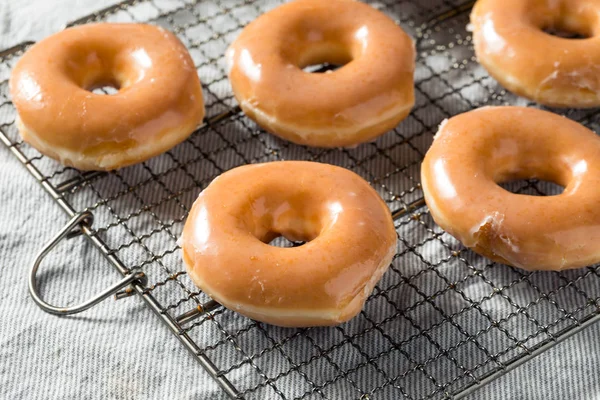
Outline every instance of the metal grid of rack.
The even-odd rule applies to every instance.
[[[415,75],[416,105],[410,116],[392,131],[372,142],[353,149],[318,149],[293,145],[264,132],[238,110],[226,76],[223,53],[245,24],[281,2],[277,0],[137,0],[125,2],[72,23],[77,24],[95,21],[150,22],[175,32],[189,49],[202,80],[207,108],[207,121],[183,144],[147,162],[110,173],[83,173],[44,157],[20,140],[14,123],[15,112],[8,95],[8,79],[11,68],[30,42],[0,53],[0,138],[71,217],[80,217],[82,234],[124,275],[142,271],[149,278],[146,285],[138,282],[132,286],[231,397],[299,399],[311,398],[412,399],[461,397],[600,318],[600,272],[597,266],[566,272],[529,272],[492,263],[468,250],[435,225],[423,201],[419,181],[420,163],[441,120],[482,105],[529,104],[504,91],[475,61],[470,33],[466,29],[471,2],[448,0],[406,1],[382,0],[371,4],[394,18],[416,41],[418,57]],[[367,301],[364,310],[354,320],[334,328],[289,329],[275,327],[249,320],[223,308],[198,290],[184,272],[177,241],[188,211],[200,190],[221,173],[238,165],[284,159],[302,159],[335,164],[355,171],[369,181],[391,208],[398,235],[398,250],[390,268]],[[536,195],[555,194],[560,188],[548,183],[529,180],[506,186],[514,192]],[[564,115],[597,129],[597,111],[562,110]],[[88,212],[94,216],[93,226],[84,222]]]

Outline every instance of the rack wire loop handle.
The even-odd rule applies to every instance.
[[[36,277],[37,272],[41,263],[47,254],[63,239],[75,236],[84,232],[85,228],[89,228],[93,221],[93,215],[89,212],[83,212],[74,216],[41,250],[37,255],[35,259],[29,275],[29,292],[36,304],[43,310],[49,313],[57,315],[69,315],[78,313],[88,309],[114,294],[135,281],[139,281],[145,285],[146,277],[143,272],[138,272],[128,275],[118,282],[102,291],[86,301],[78,305],[70,307],[65,307],[53,306],[42,299],[38,289]]]

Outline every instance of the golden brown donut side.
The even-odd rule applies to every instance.
[[[12,99],[18,112],[18,126],[24,139],[42,152],[66,164],[82,169],[113,169],[139,162],[165,151],[186,138],[202,120],[204,113],[201,86],[192,60],[182,43],[172,34],[159,27],[139,24],[91,24],[67,29],[45,39],[31,47],[18,62],[11,75],[10,86]],[[114,85],[120,90],[112,95],[93,94],[90,90],[103,85]]]
[[[541,110],[517,107],[488,107],[465,113],[452,118],[442,125],[424,160],[421,171],[421,181],[427,204],[436,223],[471,249],[493,260],[531,270],[559,270],[586,266],[600,261],[600,251],[596,239],[600,233],[600,211],[596,205],[600,196],[600,138],[583,126],[566,118]],[[525,178],[536,178],[555,182],[565,187],[564,192],[554,196],[532,196],[510,193],[496,183]]]
[[[191,279],[207,294],[229,308],[254,319],[281,326],[303,326],[334,325],[350,319],[360,311],[366,298],[388,267],[396,250],[396,235],[389,209],[373,189],[361,178],[348,170],[324,164],[296,161],[287,161],[238,167],[221,175],[200,194],[187,219],[182,236],[183,259]],[[300,247],[284,248],[269,245],[268,241],[279,234],[293,240],[308,241]]]
[[[545,0],[478,0],[471,14],[475,50],[478,60],[497,81],[512,92],[546,105],[560,107],[595,107],[600,105],[600,51],[596,50],[600,47],[600,21],[598,17],[600,10],[600,0],[559,0],[550,2]],[[549,28],[556,28],[584,34],[589,37],[585,39],[570,39],[549,35],[542,30]]]
[[[249,24],[229,48],[227,54],[230,80],[236,97],[243,110],[267,130],[285,139],[301,144],[326,147],[351,146],[371,140],[397,125],[410,111],[414,103],[413,77],[415,52],[411,38],[386,15],[365,4],[344,0],[321,1],[313,0],[298,0],[276,8]],[[307,73],[301,69],[306,66],[325,62],[346,64],[341,68],[329,73]]]

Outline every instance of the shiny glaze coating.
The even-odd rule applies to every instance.
[[[478,0],[471,15],[471,20],[474,30],[473,35],[476,53],[479,61],[495,79],[512,92],[546,105],[561,107],[596,107],[600,105],[600,0]],[[545,33],[543,29],[559,29],[586,35],[586,39],[573,39],[563,38]]]
[[[253,319],[281,326],[303,326],[334,325],[350,319],[361,310],[365,300],[388,267],[396,250],[396,234],[389,209],[367,182],[351,171],[326,164],[298,161],[284,161],[238,167],[219,176],[199,195],[185,224],[182,239],[183,257],[189,276],[204,292],[225,306]],[[307,241],[303,246],[285,248],[268,245],[270,241],[280,235],[295,241]]]
[[[436,223],[467,246],[495,261],[531,270],[559,270],[586,266],[600,261],[600,206],[600,138],[582,125],[561,116],[537,109],[516,107],[492,107],[483,108],[456,116],[441,125],[434,141],[423,162],[421,180],[427,204]],[[551,196],[534,196],[510,193],[496,183],[525,178],[536,178],[554,182],[566,188],[562,194]]]
[[[226,54],[229,70],[229,77],[236,97],[243,111],[267,130],[283,138],[299,144],[326,147],[353,146],[373,139],[391,129],[407,116],[414,103],[413,77],[415,53],[412,39],[386,15],[365,4],[348,0],[297,0],[279,7],[263,15],[248,25],[230,47]],[[345,64],[342,68],[326,73],[307,73],[301,68],[324,63]]]
[[[31,47],[17,63],[10,79],[11,96],[19,116],[18,123],[21,136],[41,152],[67,165],[86,170],[109,170],[140,162],[167,150],[185,139],[201,121],[204,115],[204,108],[201,87],[192,59],[184,46],[173,34],[155,26],[138,24],[104,24],[86,25],[67,29],[45,39]],[[115,86],[119,91],[112,95],[95,94],[89,90],[107,85]]]

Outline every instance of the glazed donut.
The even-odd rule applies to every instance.
[[[415,62],[415,52],[412,40],[403,30],[384,14],[365,4],[347,0],[297,0],[279,7],[263,15],[248,25],[226,52],[230,80],[235,95],[243,111],[269,132],[298,144],[325,147],[350,147],[373,139],[391,129],[408,115],[414,103],[413,74]],[[303,67],[326,63],[346,65],[330,73],[306,73]]]
[[[560,107],[596,107],[600,105],[600,20],[598,16],[600,12],[600,0],[478,0],[471,14],[475,50],[478,60],[496,80],[510,91],[545,105]],[[543,29],[561,29],[586,35],[588,39],[570,39],[549,35]]]
[[[376,192],[361,177],[343,168],[313,162],[284,161],[238,167],[219,176],[199,195],[185,224],[182,236],[183,259],[188,273],[193,282],[207,294],[224,306],[256,320],[280,326],[301,327],[339,324],[350,319],[360,311],[367,297],[390,264],[396,249],[396,233],[390,212]],[[278,235],[294,241],[307,241],[303,246],[282,248],[268,245]]]
[[[84,170],[111,170],[143,161],[167,150],[185,139],[203,119],[204,109],[201,86],[192,60],[183,44],[172,34],[159,27],[137,24],[104,24],[86,25],[67,29],[43,40],[29,49],[15,66],[10,81],[12,99],[18,113],[17,125],[23,139],[41,152],[67,165]],[[112,95],[95,94],[90,91],[101,86],[113,86],[119,91]]]
[[[509,107],[483,108],[456,116],[441,125],[435,139],[422,164],[421,179],[426,202],[436,223],[471,249],[495,261],[530,270],[562,270],[590,265],[600,261],[600,206],[600,138],[583,126],[567,118],[533,108]],[[536,178],[554,182],[565,187],[563,194],[551,196],[532,196],[512,193],[500,187],[498,183],[525,178]]]

